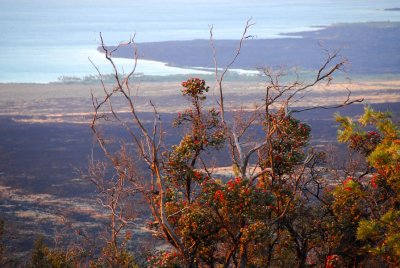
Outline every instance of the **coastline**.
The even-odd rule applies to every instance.
[[[341,55],[349,60],[351,64],[349,68],[351,74],[371,74],[400,73],[400,54],[400,22],[388,22],[343,23],[333,24],[322,29],[318,28],[312,31],[288,33],[283,33],[282,38],[268,39],[246,39],[239,58],[232,68],[248,70],[267,66],[271,67],[284,66],[288,68],[298,67],[308,70],[316,70],[325,58],[324,50],[334,51],[339,50]],[[209,39],[197,39],[188,41],[173,41],[138,43],[137,46],[140,59],[159,61],[164,62],[169,66],[185,68],[193,68],[197,67],[210,68],[214,67]],[[214,42],[220,67],[225,66],[231,59],[237,48],[238,40],[215,40]],[[113,54],[117,58],[131,58],[132,52],[132,47],[123,46]],[[116,46],[108,46],[110,50]],[[98,47],[99,52],[103,50]]]

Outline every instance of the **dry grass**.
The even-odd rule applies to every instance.
[[[58,122],[73,121],[81,123],[86,122],[91,113],[91,90],[95,96],[99,96],[103,93],[99,85],[71,84],[0,84],[0,115],[13,115],[42,116],[46,118],[37,118],[35,122]],[[298,100],[295,106],[329,105],[341,102],[347,95],[347,89],[352,90],[352,98],[364,98],[366,103],[377,103],[400,102],[400,80],[388,80],[373,78],[371,80],[355,81],[351,83],[335,83],[328,86],[320,85],[314,88],[307,97]],[[132,96],[141,96],[136,101],[138,110],[145,112],[152,112],[152,107],[148,104],[151,98],[157,106],[160,112],[175,112],[184,108],[187,104],[180,95],[181,86],[178,82],[143,82],[136,84],[131,92]],[[224,86],[227,108],[233,110],[241,106],[249,108],[256,102],[261,103],[265,87],[264,83],[242,82],[226,82]],[[214,90],[211,85],[209,100],[213,100]],[[110,90],[112,85],[107,86]],[[121,105],[120,109],[125,108]],[[77,116],[81,118],[76,120]]]

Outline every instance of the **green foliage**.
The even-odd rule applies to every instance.
[[[134,258],[132,254],[126,250],[127,249],[122,248],[116,251],[115,248],[110,245],[106,245],[102,250],[101,253],[98,257],[92,258],[89,262],[89,266],[93,268],[117,267],[120,268],[135,268],[140,267],[136,263]]]
[[[30,262],[28,266],[34,268],[65,268],[74,267],[72,261],[68,257],[66,253],[62,251],[49,249],[45,244],[42,237],[39,237],[35,242],[34,248],[32,253]]]
[[[103,248],[99,254],[92,255],[87,253],[84,249],[80,248],[56,249],[49,248],[44,242],[44,238],[40,237],[35,241],[34,249],[32,251],[30,260],[27,265],[28,267],[35,268],[67,268],[84,267],[103,268],[108,267],[131,268],[136,268],[138,267],[131,253],[124,249],[118,250],[116,253],[113,248],[109,245]],[[92,248],[87,250],[93,250]]]
[[[382,256],[388,265],[400,265],[400,244],[399,239],[400,227],[400,129],[390,119],[390,113],[377,112],[366,106],[364,115],[355,124],[349,118],[337,116],[337,120],[340,124],[339,141],[348,143],[349,148],[364,155],[369,165],[368,172],[370,176],[354,179],[352,183],[345,182],[343,186],[338,186],[334,192],[334,199],[333,206],[340,223],[343,224],[343,216],[347,215],[352,225],[356,225],[356,229],[344,235],[356,236],[360,243],[356,253],[368,257],[370,253],[378,258]]]
[[[368,238],[372,238],[376,237],[380,235],[380,228],[379,223],[373,220],[369,221],[364,219],[359,221],[357,232],[357,239],[362,240],[367,240]]]

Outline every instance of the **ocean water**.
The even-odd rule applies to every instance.
[[[135,34],[135,41],[139,42],[209,38],[209,26],[214,25],[214,35],[216,39],[239,39],[246,22],[250,17],[255,24],[249,33],[259,38],[278,38],[280,34],[308,30],[343,22],[396,21],[400,21],[400,12],[383,11],[387,8],[400,7],[400,1],[396,0],[264,0],[164,0],[148,0],[144,1],[132,0],[66,0],[62,1],[52,0],[0,0],[0,82],[52,82],[62,75],[80,77],[97,74],[87,57],[97,64],[103,73],[109,73],[110,69],[105,59],[96,49],[100,43],[99,32],[102,32],[106,44],[112,45],[127,40]],[[166,66],[164,63],[140,60],[137,71],[145,74],[156,75],[183,74],[197,72],[204,72]],[[117,64],[126,71],[133,66],[133,60],[117,59]]]

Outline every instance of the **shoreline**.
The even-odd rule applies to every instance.
[[[400,68],[398,52],[400,48],[400,22],[381,21],[379,22],[349,23],[338,23],[327,26],[321,29],[289,33],[282,33],[282,38],[264,39],[246,39],[243,45],[240,57],[232,67],[247,70],[253,70],[258,67],[267,66],[271,67],[286,66],[288,69],[298,67],[309,70],[318,69],[325,56],[324,50],[332,51],[341,50],[341,54],[351,62],[350,72],[354,74],[371,74],[400,73]],[[170,66],[186,68],[200,67],[205,68],[213,68],[212,52],[210,46],[209,40],[203,39],[182,41],[169,41],[136,43],[140,59],[159,61],[163,62]],[[226,40],[218,39],[213,41],[217,52],[219,66],[226,66],[237,48],[238,40]],[[117,58],[131,58],[132,52],[132,47],[124,46],[112,54]],[[108,46],[109,49],[113,49],[117,46]],[[103,50],[98,47],[99,52]],[[299,36],[302,38],[294,38]]]
[[[280,33],[281,37],[265,39],[248,39],[244,42],[242,52],[233,68],[238,72],[254,71],[258,67],[266,67],[279,68],[284,65],[286,69],[299,68],[306,70],[316,70],[325,59],[324,49],[331,51],[340,49],[342,56],[349,59],[350,65],[349,69],[351,76],[358,75],[370,75],[391,73],[400,75],[400,26],[400,22],[380,21],[382,22],[340,23],[328,25],[314,25],[309,27],[314,29],[307,31]],[[195,39],[183,41],[168,41],[137,43],[139,55],[139,61],[137,73],[143,73],[147,76],[162,76],[166,77],[177,75],[199,75],[203,72],[212,71],[214,65],[209,40],[205,39]],[[215,43],[219,65],[222,69],[229,62],[237,48],[238,40],[232,40],[216,39]],[[131,49],[126,47],[114,54],[117,66],[128,70],[132,65]],[[100,65],[103,74],[110,73],[109,65],[102,54],[94,47],[92,52],[87,52],[96,64]],[[91,68],[89,72],[83,71],[72,74],[64,75],[82,80],[83,78],[96,75],[96,70]],[[44,82],[34,80],[35,76],[28,73],[25,79],[31,83],[58,83],[57,79],[52,73],[49,79]],[[19,83],[11,80],[1,83]],[[39,79],[43,79],[43,74],[39,72]],[[58,73],[57,77],[63,75]],[[10,77],[14,78],[14,73]]]

